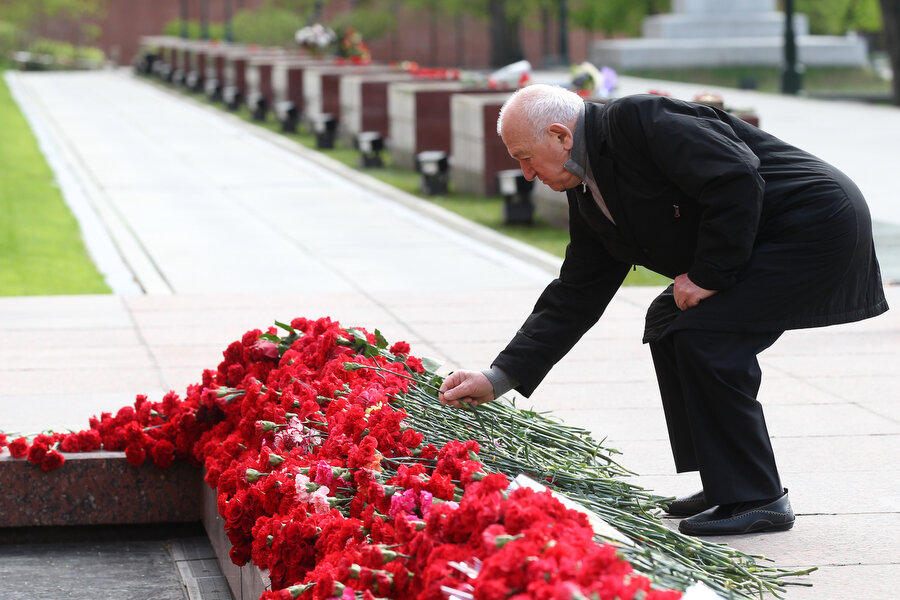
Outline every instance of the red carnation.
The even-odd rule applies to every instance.
[[[125,450],[126,459],[133,466],[137,467],[142,465],[146,458],[146,451],[142,446],[132,445],[128,445]]]
[[[263,358],[274,360],[279,360],[279,350],[278,345],[270,341],[260,340],[252,346],[250,355],[253,360],[260,360]]]
[[[29,451],[29,445],[27,439],[24,437],[19,437],[8,444],[9,451],[12,457],[17,458],[22,458],[26,457]]]
[[[159,468],[168,468],[173,464],[174,458],[175,446],[167,440],[160,440],[151,448],[151,457],[155,465]]]
[[[406,358],[405,364],[413,371],[417,373],[424,373],[425,370],[423,365],[421,359],[411,356]]]
[[[407,355],[409,354],[411,349],[409,344],[404,341],[398,341],[391,346],[389,350],[391,354],[398,355],[398,354]]]
[[[63,455],[55,450],[51,449],[45,454],[40,463],[41,469],[47,471],[61,467],[64,463],[65,459]]]
[[[49,446],[45,442],[36,440],[31,446],[27,453],[27,457],[30,462],[40,465],[44,457],[49,450]]]

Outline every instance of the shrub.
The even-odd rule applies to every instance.
[[[242,43],[264,46],[287,46],[293,44],[295,33],[305,25],[303,19],[297,14],[284,10],[272,8],[264,8],[252,11],[241,11],[236,14],[233,20],[233,28],[235,41]]]

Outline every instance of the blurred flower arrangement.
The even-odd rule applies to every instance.
[[[295,40],[298,45],[307,51],[310,55],[318,57],[328,53],[328,51],[337,40],[337,36],[333,30],[317,23],[298,30],[295,35]]]
[[[363,37],[358,31],[351,27],[347,27],[343,31],[337,52],[338,56],[347,60],[355,64],[366,64],[371,62],[371,51],[367,44],[363,41]]]
[[[262,600],[374,600],[378,598],[430,600],[582,599],[673,600],[697,580],[732,598],[783,592],[784,578],[798,574],[758,565],[753,557],[671,531],[657,518],[663,499],[624,481],[629,474],[586,431],[565,425],[501,399],[469,411],[442,407],[435,395],[442,381],[433,362],[412,356],[407,342],[388,343],[378,331],[342,327],[327,317],[316,320],[298,318],[264,331],[253,329],[227,347],[217,368],[204,370],[201,381],[188,387],[184,398],[171,391],[157,403],[139,395],[133,405],[91,419],[88,431],[10,438],[0,432],[0,447],[47,470],[62,467],[65,453],[101,449],[119,451],[136,467],[149,460],[162,469],[181,459],[204,467],[232,546],[230,557],[236,565],[253,564],[268,571],[272,586]],[[526,474],[542,487],[515,485],[506,474]],[[611,533],[596,526],[597,519],[616,527]],[[568,501],[543,485],[581,504],[575,511]]]
[[[598,70],[592,63],[585,61],[578,65],[572,67],[571,89],[585,98],[607,98],[616,87],[617,77],[616,71],[609,67],[605,66]]]

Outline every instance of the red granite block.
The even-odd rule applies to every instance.
[[[258,83],[259,92],[265,99],[270,106],[274,103],[274,91],[272,81],[272,63],[261,63],[257,66],[259,78]]]
[[[0,526],[6,527],[194,522],[201,520],[201,486],[205,486],[200,469],[178,461],[170,469],[159,469],[149,462],[140,467],[133,467],[127,461],[123,453],[99,451],[65,455],[66,463],[60,468],[46,472],[26,460],[0,456]]]
[[[450,101],[452,95],[461,93],[470,94],[496,93],[496,90],[472,88],[466,88],[461,85],[458,89],[430,89],[426,87],[421,90],[417,90],[415,96],[415,113],[416,117],[415,132],[415,153],[427,150],[441,150],[449,153],[451,149],[451,134]]]
[[[496,125],[502,103],[492,103],[483,105],[484,149],[484,165],[485,191],[486,195],[491,196],[498,194],[496,175],[501,170],[515,169],[519,167],[518,162],[510,156],[509,152],[497,132]]]
[[[340,82],[341,72],[323,72],[321,76],[321,113],[330,114],[340,119],[341,108],[340,105]]]

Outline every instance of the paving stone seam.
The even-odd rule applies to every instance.
[[[28,87],[17,74],[7,74],[11,86],[28,102],[21,102],[22,111],[29,120],[32,130],[39,139],[43,153],[59,159],[55,161],[54,176],[64,196],[69,197],[76,193],[75,186],[79,187],[85,198],[102,223],[118,254],[140,289],[117,285],[120,289],[113,293],[138,294],[142,293],[167,295],[172,293],[172,288],[136,233],[112,201],[108,198],[79,154],[71,147],[58,122]],[[60,177],[59,169],[66,169],[71,172],[71,177]],[[29,106],[41,106],[43,110],[30,110]],[[118,282],[108,280],[111,286]],[[105,265],[106,260],[99,262]]]

